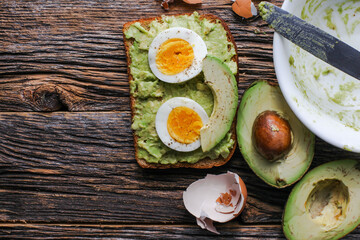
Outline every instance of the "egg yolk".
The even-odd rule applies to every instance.
[[[170,113],[167,122],[167,128],[169,133],[172,138],[181,143],[188,144],[195,142],[199,138],[200,134],[200,130],[203,125],[202,121],[199,115],[193,110],[187,107],[175,107]]]
[[[194,52],[192,46],[186,41],[182,39],[177,38],[173,38],[166,41],[161,44],[157,53],[156,58],[156,65],[160,72],[166,75],[174,75],[179,73],[191,66],[194,58]]]

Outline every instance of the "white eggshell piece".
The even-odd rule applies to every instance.
[[[205,229],[211,232],[218,234],[220,234],[216,229],[213,224],[213,220],[210,219],[206,217],[202,217],[200,218],[196,218],[196,219],[198,226],[199,226],[203,229]]]
[[[149,65],[152,71],[157,78],[165,82],[172,83],[178,83],[186,81],[198,75],[202,70],[202,61],[207,54],[207,48],[205,43],[199,35],[192,30],[180,27],[175,27],[163,31],[158,34],[154,39],[149,47],[148,58]],[[156,64],[156,56],[159,49],[162,43],[173,38],[177,38],[182,39],[188,42],[193,48],[194,55],[194,59],[192,65],[183,71],[177,74],[173,75],[166,75],[159,71]]]
[[[201,179],[191,184],[183,194],[184,205],[189,212],[197,218],[197,222],[199,226],[213,232],[217,232],[211,223],[214,221],[223,223],[231,220],[237,216],[245,203],[241,187],[239,183],[239,177],[236,173],[228,172],[227,173],[218,175],[212,175],[208,174],[204,179]],[[232,206],[226,206],[218,203],[217,200],[223,193],[229,193],[229,191],[233,193],[231,202]]]
[[[257,14],[257,10],[253,2],[251,2],[251,12],[253,16],[256,16]]]
[[[157,133],[162,142],[167,146],[172,149],[183,152],[188,152],[193,151],[200,147],[200,138],[192,143],[188,144],[181,143],[177,141],[171,137],[168,131],[167,126],[168,117],[170,113],[174,108],[183,106],[191,109],[195,111],[200,117],[204,126],[208,122],[209,118],[205,110],[196,102],[191,99],[183,97],[176,97],[172,98],[161,105],[157,112],[155,120],[155,125]]]

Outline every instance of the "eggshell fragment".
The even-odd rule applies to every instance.
[[[202,0],[182,0],[186,3],[191,4],[197,4],[202,3]]]
[[[220,234],[213,225],[213,221],[222,223],[230,221],[239,215],[244,208],[247,197],[247,192],[245,184],[237,174],[228,171],[226,174],[214,175],[209,174],[203,179],[196,181],[189,186],[183,194],[184,205],[189,212],[196,217],[197,223],[201,228],[206,229],[214,233]]]
[[[251,0],[234,0],[236,1],[232,4],[232,8],[235,13],[240,16],[245,18],[249,18],[254,16],[257,15],[257,10],[255,6]]]
[[[173,0],[163,0],[163,3],[162,1],[161,5],[165,10],[169,10],[169,3],[171,3],[175,1]],[[183,0],[183,2],[190,4],[198,4],[202,3],[202,0]]]
[[[165,10],[169,10],[169,3],[173,2],[173,0],[163,0],[163,3],[162,1],[161,5]]]

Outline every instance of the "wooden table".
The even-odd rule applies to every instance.
[[[239,91],[240,97],[249,84],[258,79],[276,81],[272,56],[272,43],[273,31],[259,18],[244,21],[231,11],[231,0],[205,0],[202,5],[188,5],[179,0],[170,5],[170,11],[166,12],[161,8],[159,0],[126,1],[122,0],[86,0],[28,1],[2,0],[0,4],[0,208],[0,236],[4,238],[151,238],[202,238],[206,239],[220,237],[197,227],[195,220],[183,206],[182,193],[190,183],[210,173],[223,173],[228,170],[238,173],[246,183],[249,193],[248,202],[244,211],[237,219],[225,224],[216,224],[222,238],[263,239],[284,238],[281,227],[282,212],[291,187],[281,190],[274,189],[257,178],[244,161],[238,149],[228,165],[210,170],[179,169],[167,170],[146,170],[139,168],[134,158],[133,140],[130,125],[129,89],[126,70],[126,62],[122,37],[122,25],[127,21],[164,14],[173,14],[196,11],[215,14],[226,20],[237,43],[240,66],[240,76]],[[313,167],[325,162],[342,158],[360,159],[359,155],[335,148],[317,138]],[[360,228],[356,228],[346,239],[360,239]],[[282,1],[271,1],[280,6]]]

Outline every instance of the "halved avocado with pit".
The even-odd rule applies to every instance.
[[[294,183],[302,177],[309,167],[312,161],[314,153],[315,137],[298,119],[287,104],[277,85],[271,85],[266,81],[256,81],[247,89],[243,96],[238,110],[237,129],[237,138],[241,153],[248,164],[255,174],[268,184],[275,187],[280,188],[288,186]],[[287,139],[290,138],[290,143]]]
[[[283,217],[283,229],[285,236],[289,239],[328,239],[338,239],[344,236],[357,227],[360,223],[360,161],[354,160],[338,160],[323,164],[313,169],[305,175],[303,179],[296,184],[289,196],[285,209]]]

